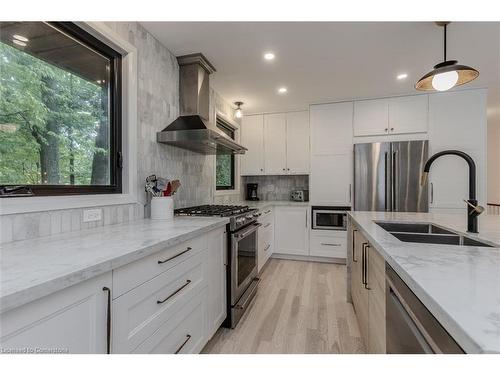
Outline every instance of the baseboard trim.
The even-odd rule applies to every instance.
[[[272,253],[271,258],[279,259],[292,260],[303,261],[318,262],[327,263],[342,264],[346,265],[346,259],[342,258],[319,257],[317,256],[307,256],[297,255],[278,253]]]

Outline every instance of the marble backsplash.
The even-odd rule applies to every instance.
[[[245,199],[246,195],[246,183],[258,183],[258,196],[260,200],[269,201],[290,200],[290,192],[293,190],[309,190],[309,175],[291,175],[289,176],[246,176],[242,177],[241,199]]]

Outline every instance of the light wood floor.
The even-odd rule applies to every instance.
[[[220,328],[202,352],[218,354],[248,353],[364,353],[364,348],[352,305],[346,302],[346,269],[344,265],[271,259],[261,276],[258,293],[251,307],[234,330]]]

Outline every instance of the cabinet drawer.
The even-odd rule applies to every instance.
[[[347,250],[347,243],[346,232],[339,232],[335,234],[327,234],[317,233],[312,230],[311,235],[310,251],[311,255],[316,256],[339,258],[346,258]]]
[[[205,312],[204,295],[205,291],[202,291],[185,305],[146,340],[132,352],[145,354],[149,353],[158,354],[194,354],[199,353],[205,344],[207,338],[204,336],[205,328]]]
[[[151,280],[123,295],[113,301],[113,319],[114,323],[113,334],[113,352],[118,353],[130,353],[140,344],[155,332],[162,324],[168,320],[188,302],[194,298],[206,285],[206,281],[203,276],[203,268],[206,252],[193,255],[169,270],[157,276]]]
[[[113,271],[113,289],[114,299],[134,288],[182,262],[189,257],[207,248],[206,236],[201,236],[163,250]]]

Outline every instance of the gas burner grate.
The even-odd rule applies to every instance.
[[[201,206],[196,206],[178,209],[174,210],[174,214],[181,216],[224,216],[222,217],[237,215],[246,212],[250,211],[249,206],[233,205],[199,205]]]

